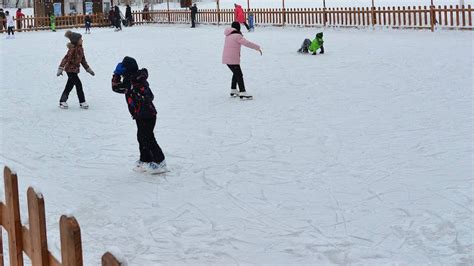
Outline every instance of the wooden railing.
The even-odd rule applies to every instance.
[[[380,7],[352,8],[308,8],[264,9],[250,9],[247,14],[253,13],[255,25],[270,25],[321,26],[360,27],[368,26],[377,27],[377,26],[399,28],[424,28],[433,30],[437,27],[459,29],[473,29],[473,10],[471,5],[465,6],[448,6],[443,6]],[[190,23],[190,14],[188,10],[161,10],[150,12],[133,12],[134,24],[153,23]],[[233,9],[201,9],[197,16],[197,22],[207,24],[228,24],[234,21],[234,14]]]
[[[473,30],[473,10],[471,5],[443,6],[382,7],[330,8],[302,8],[270,9],[250,9],[247,15],[252,12],[256,25],[270,25],[317,26],[356,27],[369,27],[414,28],[435,30],[436,27]],[[186,9],[179,10],[162,10],[146,12],[132,12],[134,24],[159,23],[190,23],[190,11]],[[234,21],[234,9],[201,9],[197,16],[197,22],[205,24],[228,24]],[[48,17],[37,17],[27,16],[19,21],[21,28],[17,26],[17,31],[44,30],[49,29],[50,21]],[[56,18],[56,28],[62,28],[84,27],[84,14],[75,16],[64,16]],[[92,19],[92,26],[97,27],[109,26],[110,23],[106,14],[93,14]]]
[[[8,237],[9,265],[14,266],[24,266],[23,254],[27,255],[31,261],[33,266],[82,266],[83,262],[81,236],[80,226],[75,218],[65,215],[61,216],[59,223],[60,229],[61,257],[61,262],[56,258],[52,254],[48,249],[46,223],[44,199],[41,193],[37,193],[31,186],[27,191],[28,213],[29,224],[28,227],[21,224],[21,218],[19,205],[18,182],[17,175],[11,171],[8,167],[4,167],[4,179],[5,203],[0,202],[0,266],[4,266],[2,227],[6,230]],[[102,266],[121,266],[120,262],[108,251],[102,258]]]
[[[28,31],[45,30],[49,30],[50,28],[51,21],[49,17],[42,17],[26,16],[20,19],[15,19],[15,31]],[[56,17],[56,29],[73,28],[84,27],[85,23],[85,15],[76,15],[72,16],[64,16]],[[103,14],[94,14],[90,15],[92,20],[93,26],[106,26],[110,25],[107,15]],[[4,29],[0,32],[6,32],[6,29]]]

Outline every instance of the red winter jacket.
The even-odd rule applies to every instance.
[[[18,10],[17,12],[16,10],[16,19],[20,19],[24,17],[25,16],[22,12]]]
[[[236,5],[235,7],[234,14],[234,20],[240,23],[244,23],[246,22],[246,18],[245,13],[241,6],[240,5]]]

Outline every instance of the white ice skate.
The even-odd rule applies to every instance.
[[[146,172],[150,174],[160,174],[165,173],[169,171],[167,168],[166,163],[166,161],[162,161],[161,163],[157,163],[153,162],[149,163],[146,163]]]
[[[81,103],[80,104],[80,108],[84,109],[88,109],[89,107],[89,105],[85,102]]]
[[[230,96],[233,97],[238,97],[239,92],[238,91],[237,89],[231,89]]]
[[[252,100],[253,98],[253,96],[247,94],[247,92],[243,91],[245,92],[239,92],[239,96],[241,100]]]
[[[68,109],[68,106],[67,102],[60,102],[59,107],[62,109]]]
[[[137,162],[136,160],[135,167],[134,166],[133,171],[138,172],[145,172],[146,170],[146,163],[139,160]]]

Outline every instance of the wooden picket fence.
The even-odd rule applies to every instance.
[[[27,255],[31,261],[33,266],[82,266],[83,262],[81,236],[81,231],[77,220],[73,217],[69,217],[65,215],[61,216],[59,223],[60,229],[61,257],[61,262],[56,258],[52,254],[48,249],[46,223],[44,199],[42,195],[38,193],[31,187],[28,188],[27,193],[29,227],[21,225],[21,220],[19,204],[18,183],[17,175],[11,171],[8,167],[4,167],[4,174],[5,196],[5,203],[0,202],[0,266],[4,265],[2,230],[3,227],[8,235],[9,265],[14,266],[24,266],[23,254]],[[102,256],[102,266],[117,266],[122,265],[111,253],[107,252]]]
[[[378,26],[396,28],[410,28],[429,29],[434,30],[436,27],[473,30],[473,10],[471,5],[465,6],[448,6],[443,6],[381,7],[331,8],[300,8],[248,9],[247,15],[251,13],[254,15],[254,21],[256,25],[273,25],[282,26],[286,25],[299,26],[323,26],[356,27]],[[134,24],[153,23],[190,23],[190,14],[188,10],[162,10],[150,12],[133,12]],[[197,15],[197,22],[205,24],[228,24],[234,21],[234,9],[201,9]]]
[[[50,30],[50,17],[42,17],[26,16],[21,19],[15,19],[16,26],[15,31],[21,32],[25,31]],[[80,27],[84,27],[85,23],[85,15],[74,15],[72,16],[60,16],[56,17],[56,29],[76,28]],[[110,24],[108,20],[108,15],[99,13],[90,15],[94,26],[107,26]],[[6,32],[6,29],[0,30],[0,31],[1,32]]]
[[[331,8],[305,8],[251,9],[247,10],[247,14],[252,13],[256,25],[299,26],[362,27],[381,27],[398,28],[429,29],[433,31],[437,28],[443,28],[469,30],[473,30],[473,10],[471,6],[448,5],[440,6],[379,7]],[[186,9],[178,10],[163,10],[144,12],[132,12],[134,24],[159,23],[190,23],[190,11]],[[234,9],[200,9],[196,21],[203,24],[228,24],[234,21]],[[48,17],[39,17],[27,16],[17,23],[21,23],[21,29],[16,29],[20,31],[45,30],[49,29],[50,21]],[[84,26],[84,15],[77,15],[73,16],[56,17],[56,28],[75,28]],[[102,27],[110,25],[107,14],[93,14],[92,19],[94,27]]]

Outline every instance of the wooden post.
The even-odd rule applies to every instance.
[[[9,234],[9,251],[10,265],[15,266],[23,266],[23,260],[22,237],[22,229],[19,205],[18,186],[17,175],[12,173],[8,167],[5,167],[4,170],[5,194],[6,200],[6,205],[8,216],[8,222],[7,230]]]
[[[468,25],[471,26],[472,26],[472,20],[471,9],[471,5],[468,5],[468,23],[469,21]]]
[[[327,24],[327,18],[326,5],[325,0],[323,0],[323,24],[325,28]]]
[[[220,15],[220,9],[219,0],[216,0],[217,10],[218,25],[220,25],[221,16]]]
[[[377,23],[375,9],[375,5],[374,0],[372,0],[372,13],[371,11],[372,17],[372,24],[374,28]]]
[[[247,0],[247,14],[250,10],[250,0]]]
[[[430,17],[431,31],[434,32],[435,25],[436,23],[436,19],[435,6],[433,4],[433,0],[431,0],[430,13]]]
[[[4,266],[4,256],[3,249],[4,251],[3,246],[3,234],[2,230],[3,232],[1,225],[0,228],[0,266]],[[0,217],[2,216],[1,211],[2,211],[0,208]],[[2,220],[1,217],[0,220]]]
[[[169,0],[167,0],[167,7],[168,19],[168,23],[171,23],[170,13],[169,6]]]
[[[82,251],[81,234],[79,225],[74,217],[69,217],[62,215],[60,219],[60,229],[61,247],[61,251],[62,265],[73,266],[83,266],[82,255]]]
[[[101,262],[102,260],[102,266],[120,266],[121,264],[110,252],[106,252],[102,257]]]
[[[282,0],[282,23],[284,27],[286,20],[286,15],[285,4],[285,0]]]
[[[33,265],[44,266],[48,266],[49,264],[48,250],[47,239],[46,224],[45,211],[44,200],[42,196],[37,195],[33,188],[30,187],[27,192],[30,234],[31,239],[30,240],[32,251],[31,260]]]

